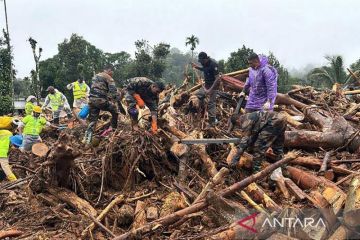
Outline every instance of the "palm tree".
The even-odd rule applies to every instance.
[[[199,38],[194,35],[190,35],[192,36],[186,38],[185,46],[186,44],[186,46],[190,45],[190,47],[192,55],[192,61],[194,58],[194,51],[196,47],[199,43]],[[192,75],[193,85],[194,83],[194,71],[192,71]]]
[[[336,84],[336,83],[340,84],[344,84],[346,82],[347,78],[342,57],[338,55],[333,55],[335,56],[325,56],[325,57],[328,61],[327,65],[322,67],[313,69],[310,73],[308,78],[312,81],[316,81],[321,83],[323,82],[327,86]]]

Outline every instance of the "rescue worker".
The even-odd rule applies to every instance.
[[[90,88],[89,87],[84,81],[84,77],[80,76],[78,80],[74,82],[67,85],[67,89],[72,90],[73,92],[74,101],[73,102],[73,108],[81,109],[84,106],[88,104],[88,97],[90,92]]]
[[[245,108],[246,112],[263,111],[273,110],[274,104],[276,98],[277,92],[277,82],[278,74],[276,69],[272,66],[268,64],[268,58],[263,55],[258,55],[254,53],[249,56],[248,61],[250,67],[249,72],[249,76],[246,82],[243,90],[240,96],[249,95]]]
[[[216,115],[216,104],[217,90],[219,86],[219,77],[220,77],[218,69],[218,65],[215,60],[211,59],[205,52],[200,52],[198,56],[198,61],[203,66],[201,67],[194,63],[192,63],[193,68],[197,69],[203,72],[204,74],[205,85],[199,90],[194,94],[202,101],[207,97],[209,98],[208,103],[208,110],[209,122],[210,126],[214,126],[217,122]]]
[[[52,86],[49,86],[47,89],[48,94],[45,99],[45,102],[42,108],[43,109],[45,109],[49,104],[53,113],[53,120],[54,124],[59,124],[61,111],[64,110],[67,114],[68,120],[72,120],[72,113],[67,99],[64,94],[59,91]]]
[[[90,109],[89,118],[90,123],[87,128],[83,142],[89,144],[91,141],[94,129],[96,124],[99,117],[100,111],[106,111],[110,112],[112,117],[111,122],[111,127],[106,130],[106,135],[112,131],[117,128],[118,122],[118,111],[124,111],[121,104],[121,97],[116,88],[114,79],[112,78],[113,74],[114,68],[110,63],[104,67],[103,72],[96,74],[92,80],[92,83],[90,91],[89,104]],[[113,102],[115,100],[118,104],[119,110]]]
[[[125,99],[128,105],[128,112],[131,118],[133,130],[137,130],[139,129],[137,121],[138,121],[138,115],[139,113],[137,107],[141,108],[148,107],[151,113],[151,127],[152,133],[156,133],[158,129],[157,124],[157,113],[158,109],[159,95],[165,88],[164,83],[157,81],[153,81],[145,77],[136,77],[128,80],[129,84],[125,87],[126,91]]]
[[[32,115],[33,107],[36,105],[34,104],[36,101],[36,97],[32,95],[30,95],[26,100],[25,109],[25,113],[26,117],[28,115]]]
[[[237,129],[242,133],[240,143],[238,144],[237,151],[232,160],[230,166],[235,168],[241,156],[247,149],[252,148],[253,154],[253,171],[256,172],[260,170],[262,161],[265,160],[265,153],[269,147],[271,147],[276,160],[280,160],[282,158],[283,154],[284,136],[286,128],[286,120],[284,116],[276,112],[264,111],[257,111],[241,115],[237,114],[232,116],[231,119],[235,131]]]
[[[19,125],[19,130],[23,135],[23,140],[22,144],[19,149],[22,151],[30,151],[32,148],[33,144],[40,142],[41,142],[40,134],[42,130],[45,126],[51,126],[51,124],[43,117],[41,117],[42,109],[38,106],[34,106],[32,115],[29,115],[22,119],[22,121]]]
[[[4,130],[0,130],[0,164],[2,169],[6,176],[9,181],[16,181],[17,179],[14,173],[13,173],[9,164],[8,154],[10,146],[10,138],[12,135],[12,133],[8,130],[2,129]]]

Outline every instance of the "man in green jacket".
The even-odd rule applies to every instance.
[[[32,115],[34,104],[36,101],[36,97],[32,95],[30,95],[26,100],[25,109],[25,113],[26,117],[28,115]]]
[[[41,142],[40,134],[42,130],[45,126],[49,126],[51,125],[45,118],[40,116],[42,112],[41,108],[39,106],[35,106],[33,110],[33,115],[29,115],[24,118],[23,119],[21,124],[20,122],[19,129],[21,133],[22,131],[23,136],[23,140],[22,145],[20,148],[21,151],[30,151],[32,148],[33,144],[38,143],[36,142]]]

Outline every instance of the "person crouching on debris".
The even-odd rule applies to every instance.
[[[68,120],[72,120],[72,113],[67,99],[64,94],[59,91],[52,86],[49,86],[47,89],[48,95],[46,96],[44,105],[42,107],[43,111],[50,103],[50,105],[53,115],[53,123],[55,124],[59,124],[60,120],[60,114],[63,109],[67,114]]]
[[[140,108],[144,108],[146,104],[149,109],[151,113],[151,129],[153,134],[157,134],[156,133],[158,129],[157,126],[157,113],[158,109],[159,95],[165,88],[164,84],[159,81],[153,81],[145,77],[135,77],[135,78],[128,79],[129,83],[126,87],[126,92],[125,99],[128,105],[128,112],[131,118],[133,130],[138,130],[138,116],[139,112],[137,106]]]
[[[18,125],[19,130],[23,135],[23,140],[22,144],[19,149],[22,151],[31,151],[32,147],[35,143],[41,142],[40,134],[45,126],[53,126],[43,117],[41,117],[42,109],[38,106],[34,106],[32,115],[29,115],[22,119],[22,122]]]
[[[112,117],[111,122],[111,126],[101,135],[105,136],[109,134],[117,128],[118,124],[118,111],[119,111],[125,114],[125,110],[123,108],[121,104],[121,97],[116,88],[114,79],[112,77],[114,68],[110,63],[104,67],[103,72],[96,74],[92,80],[92,84],[90,89],[89,104],[90,109],[89,120],[90,122],[86,131],[85,136],[83,142],[87,144],[91,143],[93,132],[99,117],[100,111],[105,111],[110,112]],[[118,109],[113,102],[115,100],[118,104]]]
[[[230,167],[235,168],[241,156],[248,148],[252,147],[253,151],[253,171],[256,172],[260,170],[262,161],[265,160],[265,153],[269,147],[271,147],[275,156],[275,160],[280,160],[283,156],[284,135],[286,128],[286,120],[284,116],[276,112],[269,112],[257,111],[255,112],[249,113],[242,115],[237,114],[232,116],[231,120],[235,130],[239,130],[242,134],[241,139],[237,147],[237,151],[230,164]]]
[[[192,63],[192,67],[199,70],[203,72],[204,74],[205,85],[199,90],[194,94],[202,101],[207,95],[209,99],[208,104],[209,125],[212,126],[216,125],[217,121],[216,116],[216,104],[217,90],[219,86],[219,77],[220,77],[218,69],[218,64],[212,59],[204,52],[200,52],[198,56],[198,61],[201,63],[202,67],[201,67],[194,63]]]
[[[244,95],[249,94],[249,96],[245,108],[246,112],[263,111],[272,111],[273,109],[277,93],[277,82],[278,74],[276,69],[272,66],[268,64],[268,58],[263,55],[258,55],[254,53],[249,56],[248,61],[250,67],[249,72],[249,76],[246,82],[243,90],[240,96]]]
[[[32,115],[33,109],[35,105],[34,104],[36,101],[36,97],[32,95],[30,96],[26,99],[25,109],[25,113],[26,117],[28,115]]]
[[[12,135],[12,133],[8,130],[0,130],[0,163],[1,167],[4,172],[6,176],[9,181],[16,181],[17,179],[14,173],[13,173],[9,164],[8,154],[10,146],[10,138]]]

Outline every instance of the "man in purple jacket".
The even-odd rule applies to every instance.
[[[249,56],[248,61],[250,66],[249,77],[245,84],[244,88],[241,95],[249,94],[249,96],[245,108],[246,112],[263,111],[272,111],[277,93],[277,82],[278,74],[276,69],[272,66],[268,64],[268,60],[266,56],[262,55],[257,55],[255,53]]]

